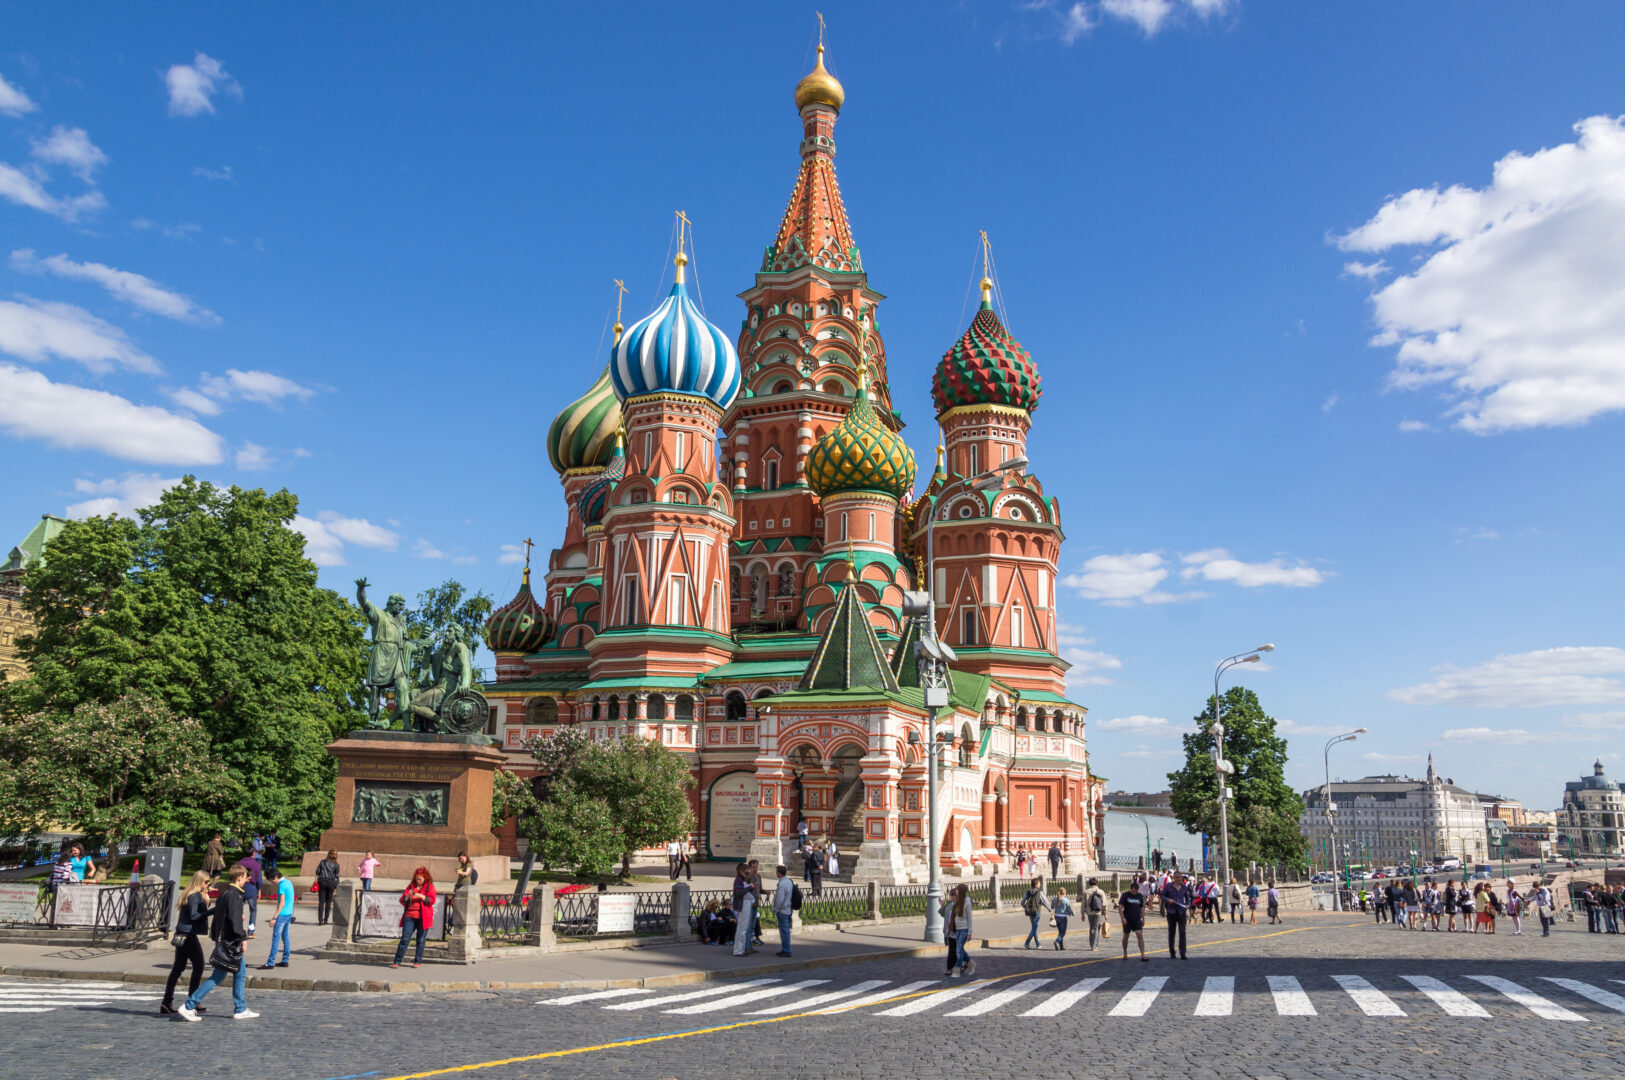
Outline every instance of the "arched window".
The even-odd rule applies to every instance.
[[[974,608],[967,607],[962,613],[961,638],[960,645],[973,646],[977,644],[977,614]]]
[[[530,700],[526,707],[526,723],[531,724],[553,724],[557,722],[558,716],[558,705],[555,699],[547,697],[538,697]]]
[[[731,723],[744,721],[748,714],[748,701],[742,692],[735,690],[728,693],[725,700],[727,721]]]
[[[822,388],[825,393],[836,395],[840,395],[845,393],[845,388],[838,380],[830,379],[824,383]]]
[[[739,568],[736,564],[735,566],[730,566],[729,581],[730,596],[733,601],[741,598],[741,576]]]
[[[1028,727],[1027,711],[1025,706],[1018,706],[1016,713],[1016,726],[1018,730],[1026,730]]]
[[[621,703],[618,695],[611,695],[608,700],[608,720],[612,722],[621,719]]]
[[[779,466],[777,460],[771,460],[765,463],[764,490],[776,490],[779,486],[778,478],[779,476]]]
[[[646,709],[647,719],[653,721],[666,719],[667,714],[667,701],[663,694],[653,693],[648,696]]]
[[[591,709],[591,717],[592,721],[597,722],[602,719],[602,703],[600,697],[596,695],[592,698]]]
[[[781,565],[778,571],[778,582],[777,593],[779,597],[790,597],[794,595],[796,590],[795,571],[794,564],[786,563]]]
[[[690,695],[684,694],[678,696],[675,700],[675,719],[679,722],[691,722],[694,718],[694,700]]]
[[[1036,710],[1034,730],[1042,732],[1048,730],[1046,712],[1042,707]]]

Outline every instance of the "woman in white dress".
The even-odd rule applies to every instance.
[[[841,872],[840,868],[838,844],[832,839],[828,842],[827,851],[827,874],[832,879],[838,878]]]

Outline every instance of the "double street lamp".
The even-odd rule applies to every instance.
[[[1007,474],[1024,468],[1028,463],[1026,456],[1019,456],[988,471],[949,483],[939,492],[926,526],[927,566],[925,589],[904,593],[903,615],[914,620],[919,632],[915,655],[927,718],[926,727],[928,870],[924,940],[937,945],[945,941],[942,911],[942,893],[940,875],[938,803],[938,766],[940,750],[936,719],[938,710],[947,707],[951,683],[950,664],[958,659],[953,649],[937,638],[935,612],[934,527],[941,516],[949,492],[957,488],[984,491],[1002,489]]]
[[[1361,727],[1352,732],[1332,737],[1326,744],[1323,755],[1325,775],[1324,803],[1328,826],[1332,862],[1331,871],[1332,876],[1333,912],[1341,911],[1336,848],[1337,839],[1336,822],[1337,808],[1332,798],[1329,768],[1329,750],[1336,744],[1347,741],[1354,741],[1358,735],[1366,733],[1368,729]]]
[[[1213,695],[1215,718],[1209,730],[1214,737],[1212,752],[1218,786],[1218,798],[1220,826],[1222,881],[1227,892],[1232,879],[1228,846],[1227,801],[1234,794],[1228,783],[1228,777],[1235,772],[1234,765],[1224,757],[1224,728],[1221,721],[1220,678],[1225,671],[1240,664],[1260,662],[1262,653],[1275,651],[1274,643],[1267,643],[1245,653],[1239,653],[1219,662],[1215,670]]]

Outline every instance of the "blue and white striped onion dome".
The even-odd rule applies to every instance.
[[[648,316],[630,326],[612,352],[611,374],[617,396],[623,401],[640,395],[667,392],[705,397],[726,410],[737,396],[741,383],[741,369],[734,346],[722,331],[706,320],[687,294],[680,261],[675,284],[667,300]]]

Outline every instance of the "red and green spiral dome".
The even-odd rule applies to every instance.
[[[933,377],[932,394],[939,415],[955,407],[994,404],[1031,411],[1037,407],[1042,393],[1041,380],[1036,367],[1026,349],[1011,336],[995,313],[986,294],[968,330],[943,356]]]

